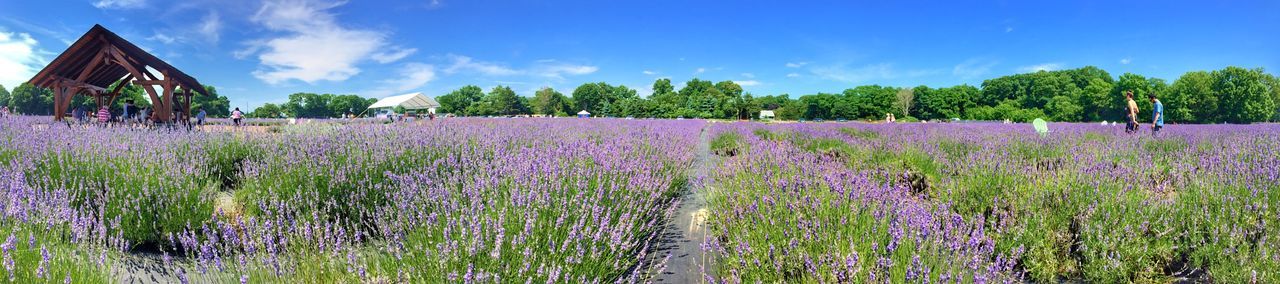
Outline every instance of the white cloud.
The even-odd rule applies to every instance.
[[[93,3],[93,7],[94,6],[101,9],[128,9],[141,8],[146,5],[146,0],[100,0]]]
[[[565,76],[573,76],[591,74],[598,71],[599,67],[595,66],[567,63],[551,59],[536,60],[533,65],[523,69],[512,68],[500,63],[479,61],[467,56],[452,54],[448,54],[443,57],[451,62],[448,67],[443,70],[446,74],[451,74],[467,72],[479,74],[483,76],[517,76],[521,75],[534,76],[563,80]]]
[[[658,74],[657,72],[648,70],[645,70],[641,72],[646,75],[654,75]]]
[[[745,87],[756,86],[761,85],[761,82],[754,80],[743,80],[741,81],[732,81],[735,83],[741,86]]]
[[[520,72],[514,69],[494,63],[475,61],[470,57],[452,54],[445,55],[453,63],[443,71],[449,74],[461,72],[474,72],[489,76],[507,76],[519,74]]]
[[[882,63],[850,69],[843,66],[838,66],[816,67],[809,70],[820,77],[832,80],[846,82],[858,83],[876,79],[885,79],[895,77],[891,64]]]
[[[552,61],[545,61],[538,64],[534,70],[535,75],[551,78],[562,79],[564,75],[584,75],[593,73],[599,70],[599,68],[595,66],[570,64]]]
[[[952,74],[962,79],[969,79],[976,78],[983,75],[988,74],[993,67],[999,63],[995,61],[986,61],[982,59],[974,58],[975,59],[970,59],[955,66],[952,70]]]
[[[204,17],[203,17],[197,29],[198,33],[207,41],[215,44],[219,42],[220,38],[220,31],[222,27],[222,23],[219,14],[215,12],[211,12]]]
[[[1062,68],[1062,63],[1044,63],[1040,64],[1020,67],[1016,71],[1024,73],[1029,73],[1043,71],[1051,71],[1058,70]]]
[[[404,91],[414,89],[422,86],[435,79],[434,66],[420,63],[409,63],[401,70],[402,78],[393,81],[394,85],[397,86],[397,91]]]
[[[791,78],[797,78],[801,76],[800,74],[796,73],[790,73],[786,75],[786,77]]]
[[[798,68],[808,64],[808,62],[789,62],[785,64],[786,67],[791,68]]]
[[[1126,65],[1131,63],[1131,59],[1129,58],[1124,58],[1119,60],[1119,63],[1123,65]]]
[[[281,37],[249,41],[247,49],[234,53],[238,57],[245,57],[255,54],[260,61],[259,69],[253,72],[254,76],[270,84],[276,84],[290,80],[298,80],[309,83],[320,81],[343,81],[361,72],[356,65],[361,62],[372,59],[374,53],[386,46],[386,34],[378,31],[345,28],[338,24],[334,15],[327,11],[346,2],[327,3],[314,0],[277,0],[264,3],[252,20],[270,30],[285,33]]]
[[[706,72],[708,70],[705,68],[700,68],[702,67],[695,69],[694,74],[701,74]]]
[[[414,53],[416,53],[417,49],[413,48],[390,47],[387,51],[375,53],[370,56],[376,62],[385,64],[394,62],[404,58]]]
[[[11,89],[28,80],[38,72],[47,61],[42,56],[44,52],[37,49],[38,42],[27,33],[10,33],[0,30],[0,84]]]
[[[1009,33],[1015,30],[1014,29],[1013,27],[1006,27],[1005,30],[1006,33]]]
[[[153,36],[146,38],[149,40],[160,42],[167,45],[168,44],[172,44],[178,40],[175,37],[169,36],[163,33],[158,32],[154,32]]]
[[[399,77],[397,78],[383,81],[382,87],[377,89],[365,91],[361,93],[367,95],[374,97],[384,97],[414,90],[423,86],[432,81],[436,78],[435,67],[431,65],[413,62],[405,64],[399,71]]]
[[[755,75],[751,73],[742,73],[740,74],[742,77],[749,78],[755,78]]]

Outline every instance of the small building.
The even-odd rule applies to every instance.
[[[579,112],[578,111],[577,116],[579,118],[589,118],[591,114],[585,110],[583,110]]]
[[[775,114],[773,110],[761,110],[759,115],[759,119],[764,120],[770,120],[775,119]]]
[[[397,108],[402,108],[408,111],[413,111],[424,114],[427,113],[434,114],[436,109],[441,105],[433,99],[420,92],[413,93],[383,98],[368,107],[373,113],[378,114],[392,111]]]

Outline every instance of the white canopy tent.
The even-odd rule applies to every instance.
[[[368,107],[371,109],[392,109],[398,107],[402,107],[407,110],[427,110],[431,113],[435,113],[435,109],[441,105],[433,99],[420,92],[382,98]]]

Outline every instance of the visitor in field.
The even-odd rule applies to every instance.
[[[85,119],[86,114],[83,106],[78,106],[77,108],[72,111],[72,116],[74,121],[78,123],[84,123],[86,118]]]
[[[199,107],[199,111],[196,116],[196,120],[197,120],[196,124],[199,126],[203,126],[207,113],[202,106],[200,109]]]
[[[2,106],[4,107],[0,107],[0,117],[5,117],[9,116],[10,112],[9,108],[6,106]]]
[[[98,123],[102,124],[104,126],[109,122],[111,118],[111,114],[108,108],[105,105],[100,107],[97,113],[97,117]]]
[[[231,114],[231,117],[233,121],[233,125],[238,127],[239,126],[240,126],[243,115],[243,114],[237,106]]]
[[[1162,104],[1154,93],[1148,94],[1148,96],[1153,105],[1152,136],[1156,136],[1163,127],[1163,109],[1164,109]]]
[[[145,125],[148,121],[150,114],[150,108],[143,108],[140,112],[138,118],[139,116],[139,123],[143,124]]]
[[[1126,114],[1127,119],[1128,119],[1126,127],[1126,133],[1133,133],[1138,131],[1139,125],[1137,121],[1138,107],[1136,102],[1133,97],[1133,92],[1130,90],[1125,92],[1126,100],[1127,101]]]
[[[133,107],[132,102],[131,100],[126,100],[125,103],[122,108],[122,113],[120,117],[120,121],[125,122],[127,123],[131,118],[131,111]]]

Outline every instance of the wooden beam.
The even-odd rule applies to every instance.
[[[107,50],[113,58],[115,58],[125,69],[131,73],[134,78],[145,78],[145,73],[139,71],[136,66],[128,63],[129,62],[119,50],[114,47],[108,47]],[[159,95],[151,86],[142,86],[145,91],[147,92],[151,99],[154,106],[159,106],[153,116],[154,120],[161,120],[167,117],[159,117],[161,113],[157,110],[163,108],[164,104]]]
[[[73,87],[87,89],[97,91],[105,92],[107,89],[100,87],[80,81],[74,80],[59,76],[55,75],[51,75],[49,80],[52,80],[63,85],[65,87]]]
[[[106,54],[105,50],[100,49],[74,80],[83,82],[92,72],[96,68],[104,62],[104,58]]]

